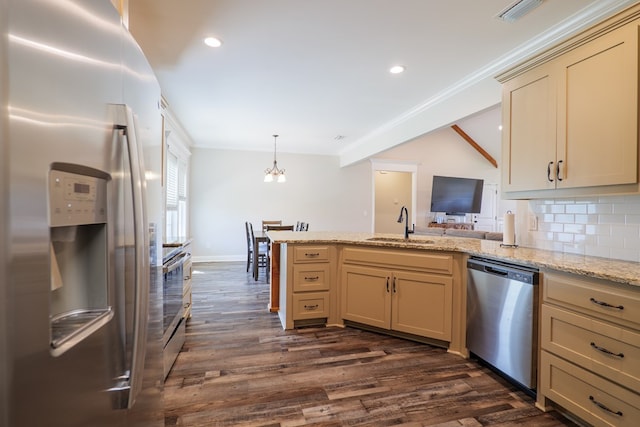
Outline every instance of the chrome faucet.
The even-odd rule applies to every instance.
[[[407,239],[409,238],[408,216],[408,211],[406,207],[402,206],[399,217],[397,221],[398,223],[402,223],[403,220],[405,220],[405,223],[404,238]],[[403,210],[405,215],[403,219],[403,217]]]

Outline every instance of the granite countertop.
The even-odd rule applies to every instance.
[[[545,268],[602,279],[629,285],[640,286],[640,263],[537,249],[521,247],[513,248],[501,247],[501,242],[481,239],[423,235],[410,235],[408,243],[400,234],[338,232],[307,232],[273,231],[267,233],[272,242],[279,243],[306,244],[347,244],[377,247],[423,249],[423,250],[464,252],[470,255],[480,256],[512,262],[541,268]],[[389,240],[371,241],[372,238],[393,239],[398,240]]]

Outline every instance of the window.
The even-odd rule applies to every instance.
[[[166,196],[165,213],[165,222],[166,226],[165,231],[166,241],[172,241],[180,237],[188,237],[188,181],[188,164],[186,155],[181,156],[179,150],[176,150],[171,144],[167,144],[166,183],[165,198]]]

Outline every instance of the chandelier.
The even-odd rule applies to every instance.
[[[265,173],[264,182],[273,182],[274,178],[278,183],[286,182],[285,169],[279,169],[277,165],[276,154],[276,143],[278,135],[273,135],[274,139],[274,159],[272,168],[266,168]]]

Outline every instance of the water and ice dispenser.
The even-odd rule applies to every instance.
[[[107,184],[109,176],[99,171],[86,169],[87,174],[75,173],[64,170],[51,169],[49,177],[50,243],[51,286],[50,304],[51,355],[59,356],[109,321],[114,314],[110,305],[109,284],[109,252],[107,198]]]

